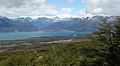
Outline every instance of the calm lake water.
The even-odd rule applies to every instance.
[[[11,40],[20,39],[24,39],[32,37],[38,37],[51,36],[61,36],[74,34],[78,34],[83,35],[89,34],[92,32],[9,32],[7,33],[0,33],[0,40]]]

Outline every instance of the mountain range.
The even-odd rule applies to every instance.
[[[92,32],[97,30],[99,23],[101,23],[105,21],[113,22],[115,18],[117,18],[120,16],[101,16],[85,17],[73,17],[65,18],[55,17],[51,18],[45,17],[39,17],[35,19],[34,19],[31,17],[17,17],[13,18],[5,17],[0,16],[0,32],[16,32],[16,31],[20,32],[24,32],[39,31],[55,31],[53,32],[58,31],[67,31],[82,32]]]

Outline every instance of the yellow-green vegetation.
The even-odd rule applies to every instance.
[[[48,48],[49,49],[37,50],[24,51],[12,52],[4,52],[0,54],[0,66],[97,66],[95,65],[99,66],[103,66],[100,64],[102,64],[101,60],[103,60],[98,56],[98,52],[99,53],[97,48],[98,48],[96,44],[91,42],[82,42],[80,43],[76,43],[66,44],[63,46],[54,46],[54,45]]]

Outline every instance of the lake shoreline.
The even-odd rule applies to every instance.
[[[76,35],[85,35],[93,33],[91,32],[13,32],[11,33],[0,33],[0,41],[3,40],[13,40],[26,39],[32,38],[36,37],[34,38],[40,37],[44,37],[48,36],[46,37],[57,36],[63,36]]]

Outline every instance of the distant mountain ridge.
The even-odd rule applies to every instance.
[[[97,30],[98,24],[104,21],[108,21],[112,22],[114,19],[120,17],[118,16],[96,16],[90,17],[76,18],[78,17],[64,18],[57,17],[51,18],[43,17],[39,17],[35,19],[34,19],[30,17],[20,17],[12,18],[4,17],[0,16],[0,32],[16,32],[16,31],[20,32],[24,32],[37,31],[72,31],[77,32],[75,31],[80,32],[92,32]]]

